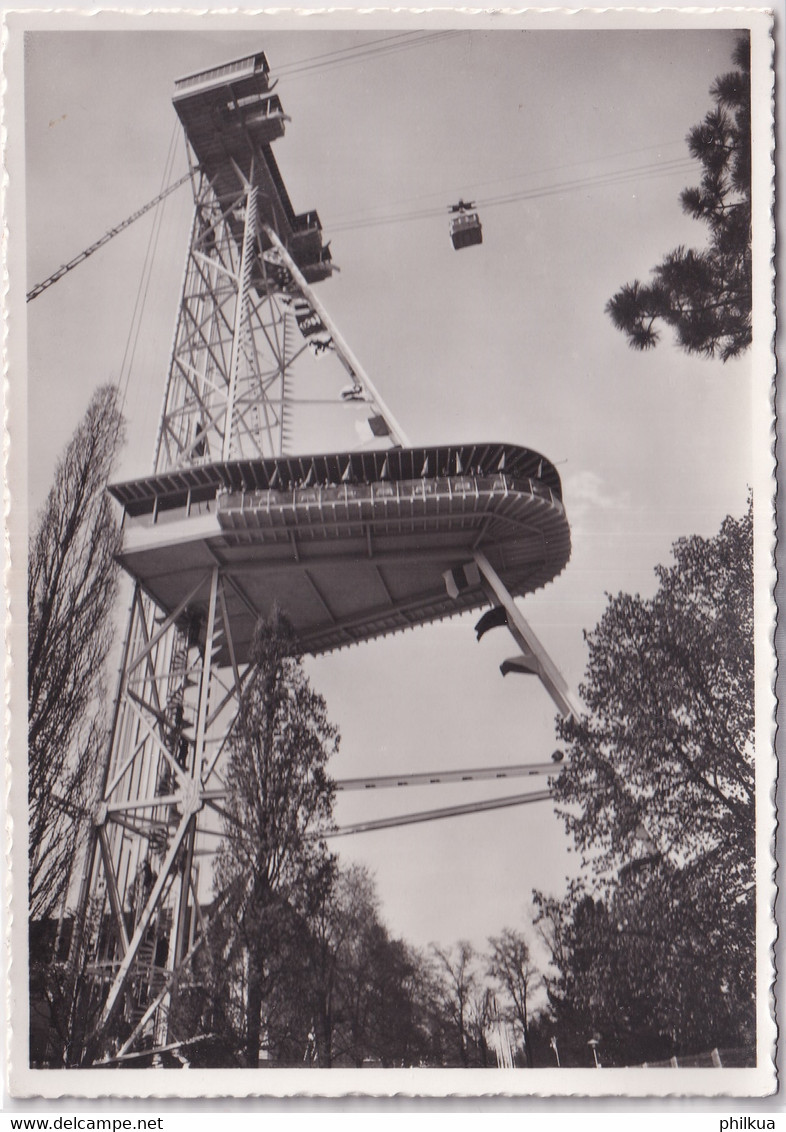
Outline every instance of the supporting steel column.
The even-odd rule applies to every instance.
[[[385,419],[391,437],[396,445],[403,447],[411,446],[403,430],[377,391],[373,383],[334,323],[275,231],[268,224],[263,224],[262,229],[276,249],[298,288],[330,332],[336,353],[348,374],[355,382],[359,382],[371,397],[373,404]]]
[[[246,315],[246,308],[250,274],[256,239],[257,187],[250,187],[247,193],[245,207],[245,228],[237,283],[238,289],[237,293],[229,376],[229,386],[227,390],[222,457],[225,461],[231,458],[234,433],[234,406],[237,390],[239,359]]]
[[[193,796],[199,798],[200,810],[203,804],[202,775],[205,763],[205,742],[213,665],[213,650],[216,627],[216,618],[219,590],[219,571],[215,566],[211,576],[204,654],[199,693],[197,727],[191,771],[191,791]],[[190,827],[186,835],[184,859],[181,866],[180,889],[171,950],[171,965],[174,977],[161,1014],[167,1020],[166,1034],[169,1041],[174,1039],[168,1023],[168,1017],[172,1001],[177,991],[177,973],[188,948],[188,900],[193,888],[192,876],[197,817],[195,812],[191,819]],[[194,914],[198,894],[194,891]]]
[[[566,681],[540,641],[516,605],[513,598],[483,552],[475,551],[474,560],[480,572],[483,588],[492,602],[503,606],[506,612],[508,629],[521,649],[527,668],[538,676],[563,716],[578,717],[578,712],[572,701]]]

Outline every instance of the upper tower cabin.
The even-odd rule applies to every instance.
[[[173,104],[186,133],[187,140],[203,173],[211,183],[219,200],[232,201],[239,189],[238,170],[259,188],[258,198],[261,219],[276,231],[308,281],[315,282],[331,274],[330,252],[322,241],[322,231],[317,211],[295,214],[271,148],[271,143],[284,134],[286,118],[279,98],[271,89],[269,67],[264,53],[259,53],[176,80]]]

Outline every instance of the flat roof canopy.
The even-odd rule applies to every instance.
[[[108,490],[130,515],[136,516],[152,510],[184,505],[190,491],[192,497],[212,498],[221,488],[232,491],[294,486],[312,476],[312,483],[376,482],[382,480],[396,481],[435,477],[441,474],[461,474],[479,468],[484,474],[505,473],[514,478],[535,480],[562,500],[561,479],[554,465],[539,453],[520,446],[502,443],[471,444],[331,453],[197,464],[144,478],[110,485]]]
[[[473,561],[474,552],[482,550],[513,596],[532,592],[558,576],[570,557],[570,535],[557,470],[539,454],[516,446],[486,444],[322,455],[212,464],[113,486],[110,492],[123,504],[127,517],[121,562],[165,612],[172,612],[191,594],[187,616],[199,619],[206,609],[209,577],[215,565],[221,570],[232,648],[238,664],[247,658],[255,623],[277,603],[290,617],[304,651],[316,654],[447,617],[489,602],[479,580],[466,582],[455,598],[447,593],[445,575]],[[231,661],[228,642],[223,642],[218,664]]]

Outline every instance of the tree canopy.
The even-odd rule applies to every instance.
[[[605,307],[615,326],[625,333],[632,348],[643,351],[654,347],[660,339],[659,322],[673,327],[679,346],[689,353],[729,360],[746,350],[752,341],[751,312],[751,147],[750,46],[748,38],[738,40],[732,59],[737,69],[717,78],[709,91],[715,105],[687,137],[688,150],[703,168],[700,185],[683,190],[680,200],[684,212],[708,225],[708,242],[702,249],[675,248],[654,268],[649,284],[636,280],[623,286]]]
[[[224,805],[224,832],[215,867],[216,891],[231,894],[223,922],[232,924],[227,938],[221,941],[224,962],[239,963],[244,976],[240,981],[246,1064],[256,1066],[259,1057],[263,1006],[277,979],[276,957],[282,954],[280,942],[293,916],[308,915],[333,877],[334,861],[321,837],[331,823],[334,788],[325,768],[338,743],[337,729],[329,722],[325,702],[311,687],[303,669],[292,626],[277,608],[268,621],[258,624],[252,645],[253,673],[243,693],[230,737],[226,776],[228,796]]]
[[[558,809],[582,856],[586,876],[560,901],[536,894],[540,927],[559,975],[548,985],[553,1008],[570,1030],[599,1031],[618,1044],[617,1056],[643,1057],[722,1044],[750,1044],[754,1030],[755,935],[754,666],[753,641],[753,518],[751,501],[742,519],[727,517],[715,538],[683,538],[673,546],[674,565],[656,568],[660,587],[651,599],[622,594],[610,599],[600,624],[588,635],[589,663],[581,693],[588,709],[579,718],[559,721],[559,731],[567,746],[565,762],[554,787]]]
[[[120,547],[120,532],[105,490],[125,437],[117,388],[108,384],[98,389],[56,468],[54,482],[30,540],[28,570],[28,787],[29,809],[29,918],[38,920],[54,913],[67,888],[81,826],[103,740],[103,723],[97,709],[103,693],[104,663],[113,638],[112,611],[117,588],[116,554]]]
[[[559,735],[568,745],[566,765],[556,782],[555,798],[570,832],[596,872],[619,868],[647,848],[679,865],[718,858],[741,892],[751,883],[754,842],[754,778],[753,755],[754,703],[752,501],[742,519],[727,518],[715,538],[690,537],[679,540],[673,547],[674,565],[655,569],[661,585],[650,600],[622,593],[612,598],[597,628],[585,637],[590,651],[586,678],[580,690],[588,710],[578,719],[559,721]]]

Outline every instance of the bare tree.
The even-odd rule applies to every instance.
[[[470,1034],[473,997],[477,991],[477,982],[473,964],[475,953],[468,941],[459,941],[450,952],[434,946],[433,950],[444,972],[444,1007],[455,1033],[459,1063],[464,1067],[469,1067],[471,1060],[471,1049]]]
[[[510,928],[505,928],[500,936],[489,938],[490,951],[488,975],[497,980],[510,1003],[510,1019],[518,1024],[522,1031],[526,1061],[529,1068],[533,1066],[529,1032],[531,993],[538,975],[531,961],[528,943],[523,935]]]
[[[481,1067],[488,1067],[497,1064],[496,1056],[489,1045],[488,1034],[495,1019],[496,1011],[495,998],[492,989],[488,986],[475,984],[470,997],[468,1017],[468,1032],[475,1055],[475,1062]]]
[[[102,699],[104,663],[112,641],[112,613],[117,586],[116,554],[120,546],[120,534],[105,489],[125,436],[117,388],[106,384],[96,391],[83,418],[58,463],[53,484],[30,541],[28,584],[28,680],[29,912],[31,920],[52,915],[66,894],[83,821],[84,810],[99,752],[103,730],[99,717],[90,711]]]

